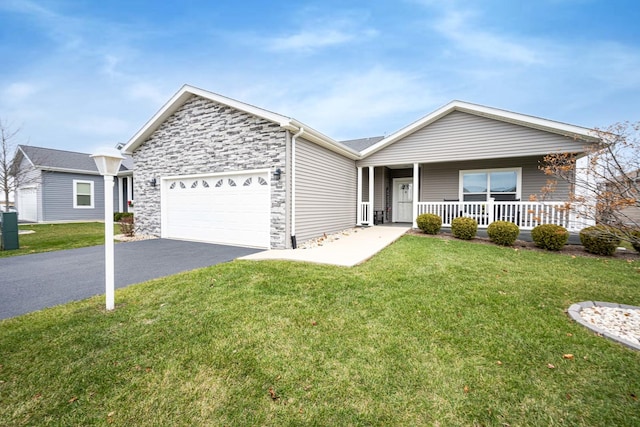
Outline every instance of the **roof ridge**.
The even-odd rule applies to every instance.
[[[36,148],[34,149],[62,152],[66,153],[79,154],[90,156],[92,154],[83,152],[75,151],[60,149],[46,147],[34,146],[26,144],[19,144],[19,147]]]

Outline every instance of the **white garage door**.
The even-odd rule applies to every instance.
[[[18,195],[17,206],[19,219],[23,221],[28,221],[37,222],[37,189],[34,187],[29,187],[27,188],[21,188],[17,190]]]
[[[270,247],[270,188],[268,180],[268,171],[191,177],[178,177],[162,180],[162,237],[244,246]]]

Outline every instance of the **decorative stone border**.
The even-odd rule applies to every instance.
[[[568,310],[569,316],[575,321],[596,333],[609,339],[620,343],[632,349],[640,351],[640,345],[629,341],[610,332],[586,321],[580,313],[583,308],[601,307],[608,308],[628,309],[635,310],[640,310],[640,307],[622,304],[596,301],[585,301],[571,305]]]

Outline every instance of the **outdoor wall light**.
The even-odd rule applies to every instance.
[[[157,182],[156,178],[152,178],[149,182],[149,185],[152,187],[156,187],[157,183]]]
[[[278,181],[282,178],[281,177],[282,172],[280,168],[278,168],[274,171],[273,175],[275,180]]]

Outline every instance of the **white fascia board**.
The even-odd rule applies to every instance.
[[[233,99],[189,85],[184,85],[126,144],[121,151],[122,153],[131,155],[168,117],[176,111],[192,96],[196,95],[210,100],[256,116],[278,124],[284,126],[290,122],[290,118]]]
[[[458,101],[454,101],[456,110],[490,118],[534,128],[565,136],[576,137],[592,142],[599,142],[599,139],[593,130],[586,128],[569,124],[504,110]]]
[[[292,119],[284,128],[296,134],[302,127],[304,129],[304,133],[300,137],[300,138],[306,139],[316,144],[346,157],[350,159],[355,160],[360,158],[360,153],[331,138],[300,122]]]
[[[136,134],[134,134],[121,150],[122,153],[132,155],[134,150],[167,118],[192,95],[186,91],[184,85],[170,100],[166,102],[156,114],[150,118]]]
[[[359,153],[304,124],[288,117],[208,91],[188,85],[184,85],[125,145],[121,151],[125,154],[131,155],[167,118],[181,107],[191,96],[196,95],[264,119],[277,124],[286,129],[296,133],[302,126],[305,131],[303,136],[315,143],[352,159],[359,159]]]
[[[361,152],[363,158],[380,150],[385,147],[433,122],[451,111],[453,111],[452,102],[403,128],[388,136],[377,143],[366,149]]]
[[[54,172],[79,174],[96,176],[100,176],[100,173],[98,171],[86,170],[73,169],[67,168],[45,167],[36,167],[43,171]],[[133,175],[133,171],[129,170],[130,171],[119,171],[116,176],[120,177],[131,176]]]
[[[35,166],[39,169],[43,171],[57,172],[68,173],[82,174],[89,175],[100,175],[100,173],[96,171],[82,170],[65,168],[49,167]]]
[[[22,148],[21,146],[18,146],[16,153],[14,156],[14,158],[17,156],[18,152],[22,153],[22,156],[27,159],[27,160],[31,166],[32,167],[37,167],[26,153]]]
[[[390,135],[362,152],[362,159],[432,123],[444,116],[454,111],[459,111],[519,125],[533,128],[570,137],[576,137],[592,143],[598,143],[600,140],[592,129],[577,126],[526,115],[456,100],[451,102],[404,128]]]

